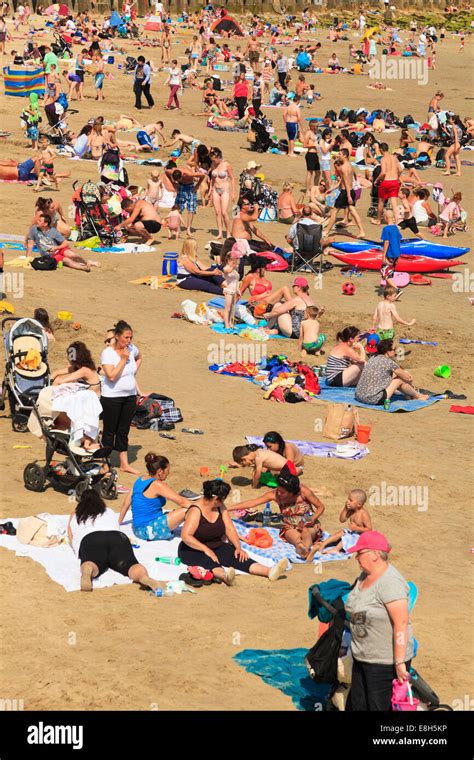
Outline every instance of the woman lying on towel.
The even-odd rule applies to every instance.
[[[90,351],[82,341],[74,341],[67,349],[66,353],[69,364],[65,367],[57,370],[51,374],[51,382],[53,387],[52,398],[52,410],[60,413],[55,421],[56,427],[63,427],[70,430],[72,442],[81,446],[87,451],[95,451],[101,447],[93,442],[98,438],[99,426],[99,417],[102,411],[102,407],[99,400],[101,386],[100,379]]]
[[[250,499],[232,506],[231,510],[250,509],[274,500],[279,507],[283,520],[283,526],[280,531],[280,538],[294,546],[297,554],[306,560],[314,544],[322,539],[322,531],[319,520],[325,508],[321,501],[316,497],[310,488],[302,484],[296,474],[297,471],[293,462],[288,462],[277,477],[278,487],[264,493],[254,499]]]
[[[134,554],[129,538],[119,530],[117,514],[107,507],[98,493],[92,489],[88,489],[83,494],[69,520],[68,527],[68,537],[73,549],[81,562],[81,591],[92,591],[92,580],[110,568],[115,571],[130,578],[134,582],[155,590],[160,584],[148,576],[146,568],[140,564]]]
[[[275,581],[284,573],[288,566],[288,562],[286,558],[279,561],[276,565],[269,567],[260,564],[249,558],[246,552],[242,550],[239,537],[224,503],[231,489],[228,484],[219,479],[203,482],[203,496],[188,508],[181,534],[182,540],[178,549],[178,556],[185,565],[199,567],[211,572],[213,576],[230,586],[235,582],[235,570],[255,575],[266,577],[271,581]],[[203,580],[213,580],[211,576]]]
[[[145,463],[148,474],[146,478],[139,477],[135,482],[131,493],[126,496],[119,516],[119,523],[122,523],[130,507],[132,508],[132,526],[134,534],[139,538],[146,541],[159,540],[168,540],[174,537],[172,531],[178,527],[184,520],[187,507],[192,503],[178,494],[165,483],[170,471],[170,463],[166,457],[150,452],[145,456]],[[164,514],[163,508],[168,500],[182,508]]]

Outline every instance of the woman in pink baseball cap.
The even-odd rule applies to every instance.
[[[350,617],[352,640],[351,646],[353,658],[352,682],[346,705],[347,711],[391,711],[392,682],[396,677],[401,682],[408,679],[410,663],[413,653],[413,634],[408,608],[409,588],[407,582],[395,567],[388,562],[391,547],[386,537],[377,531],[367,531],[361,535],[357,542],[348,552],[354,552],[362,571],[346,601],[345,608]]]
[[[268,332],[272,334],[276,334],[280,333],[288,337],[295,338],[299,338],[301,322],[303,321],[305,313],[307,307],[315,305],[309,294],[309,285],[307,279],[301,276],[296,276],[292,283],[293,297],[282,303],[277,303],[273,308],[266,316],[268,323]]]

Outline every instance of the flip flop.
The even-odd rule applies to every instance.
[[[189,489],[184,489],[179,492],[179,496],[180,495],[190,500],[195,500],[201,497],[203,493],[196,493]]]
[[[128,487],[122,485],[118,485],[116,489],[116,492],[119,494],[125,494],[130,492],[130,488],[126,488]]]
[[[446,398],[456,400],[464,400],[468,397],[464,394],[455,394],[451,391],[449,390],[445,390],[443,394]]]
[[[164,432],[160,432],[159,435],[160,437],[171,440],[176,440],[176,436],[174,436]]]
[[[186,584],[193,587],[200,588],[204,585],[202,581],[194,578],[190,573],[183,573],[179,575],[179,580],[184,582]]]
[[[188,566],[188,572],[194,580],[198,580],[204,585],[211,585],[214,577],[212,572],[202,567],[198,566]]]
[[[203,435],[204,431],[201,430],[196,428],[183,428],[182,427],[181,432],[196,435]]]

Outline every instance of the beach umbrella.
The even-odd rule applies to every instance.
[[[64,4],[51,4],[45,11],[45,15],[53,15],[58,14],[61,16],[66,16],[70,15],[70,11],[68,6]]]

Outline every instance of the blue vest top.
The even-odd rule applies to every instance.
[[[132,511],[132,522],[135,527],[141,527],[149,524],[159,517],[163,515],[163,507],[166,503],[166,499],[160,496],[152,498],[146,496],[145,492],[148,487],[154,480],[154,478],[148,478],[144,480],[138,477],[133,486],[131,505]]]

